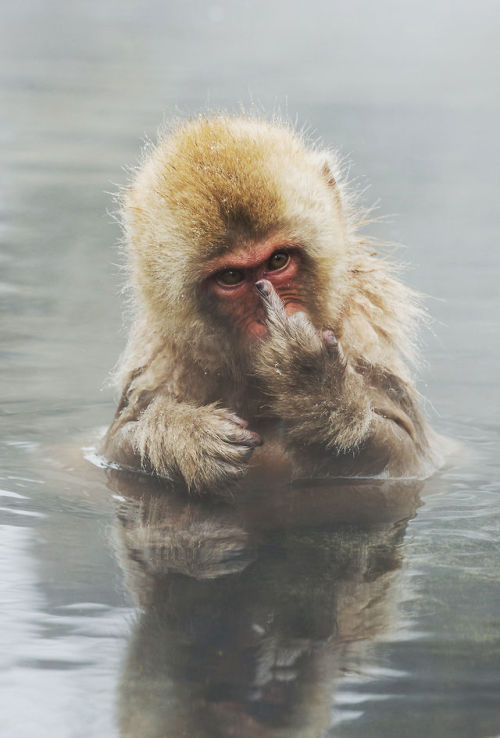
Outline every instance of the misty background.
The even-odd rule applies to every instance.
[[[434,325],[423,333],[424,365],[419,386],[434,426],[462,442],[469,467],[445,473],[446,494],[437,485],[407,532],[404,614],[407,642],[396,627],[379,652],[378,670],[364,687],[374,699],[359,694],[358,717],[337,727],[335,736],[388,736],[386,725],[399,725],[393,735],[478,738],[500,733],[499,692],[499,432],[500,318],[498,224],[500,18],[498,2],[362,0],[255,1],[22,0],[3,4],[0,13],[0,169],[1,428],[0,645],[7,658],[0,674],[0,732],[10,738],[114,736],[114,692],[133,608],[108,539],[114,516],[111,497],[58,464],[61,446],[84,447],[113,416],[115,398],[107,380],[127,337],[122,315],[119,233],[112,194],[125,184],[143,146],[168,120],[208,111],[248,109],[281,114],[351,159],[350,176],[365,193],[364,204],[378,203],[377,214],[390,216],[369,231],[383,240],[404,244],[396,257],[409,265],[404,278],[424,294]],[[382,666],[409,675],[395,701]]]

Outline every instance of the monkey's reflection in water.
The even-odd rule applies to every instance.
[[[391,584],[401,563],[400,547],[408,518],[416,512],[420,483],[378,481],[336,482],[314,487],[281,489],[246,494],[241,502],[209,502],[164,490],[162,483],[134,474],[110,472],[110,487],[124,498],[119,510],[119,550],[127,581],[142,610],[132,636],[122,675],[119,696],[119,721],[121,738],[222,738],[226,736],[299,738],[327,736],[330,724],[335,682],[360,642],[372,640],[386,626],[391,600]]]

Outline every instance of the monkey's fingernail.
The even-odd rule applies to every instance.
[[[256,447],[263,445],[263,441],[261,437],[255,432],[249,432],[252,438],[251,439],[252,444]]]
[[[255,283],[255,285],[257,289],[262,295],[267,296],[270,294],[270,283],[266,280],[260,280]]]
[[[332,330],[325,330],[322,334],[323,340],[327,347],[338,348],[338,342]]]

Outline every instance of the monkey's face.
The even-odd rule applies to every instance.
[[[173,343],[193,348],[210,342],[224,354],[236,355],[232,348],[237,341],[239,353],[256,348],[266,333],[263,308],[255,284],[261,279],[270,280],[289,314],[304,310],[315,327],[332,326],[340,315],[349,288],[347,246],[350,227],[344,213],[337,184],[330,165],[336,167],[327,152],[312,151],[289,129],[258,120],[234,119],[223,117],[196,120],[180,127],[162,141],[142,167],[124,199],[124,225],[130,260],[131,281],[142,312],[148,315],[148,325],[169,336]]]
[[[265,336],[267,332],[263,306],[256,284],[262,279],[270,280],[283,302],[288,315],[301,311],[308,311],[303,301],[301,285],[305,257],[300,247],[275,235],[266,240],[241,246],[231,252],[209,262],[207,269],[206,287],[217,316],[244,341],[254,341]]]

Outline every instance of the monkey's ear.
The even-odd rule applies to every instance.
[[[326,180],[329,186],[336,189],[337,184],[336,180],[329,166],[328,162],[324,162],[323,166],[321,171],[323,176]]]
[[[325,180],[333,195],[333,199],[337,206],[340,217],[346,218],[349,210],[344,200],[344,191],[342,185],[342,181],[337,179],[333,172],[340,172],[336,157],[328,152],[322,152],[322,157],[320,161],[321,173],[322,178]]]

